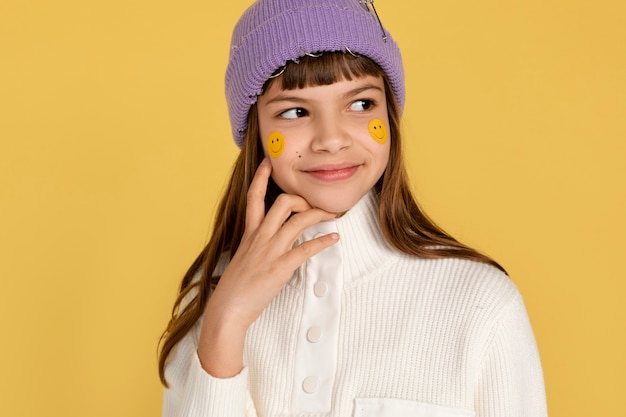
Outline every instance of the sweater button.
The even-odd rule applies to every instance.
[[[323,281],[319,281],[314,284],[314,294],[318,297],[322,297],[326,294],[328,289],[328,285]]]
[[[315,343],[319,341],[321,337],[322,333],[322,332],[320,327],[315,326],[310,328],[307,332],[307,340],[312,343]]]
[[[310,376],[306,378],[305,379],[302,386],[304,391],[307,393],[311,394],[316,392],[319,388],[319,379],[314,376]]]

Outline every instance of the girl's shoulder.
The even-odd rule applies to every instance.
[[[419,292],[428,292],[434,297],[442,297],[460,303],[466,303],[480,307],[505,305],[520,297],[518,288],[514,281],[503,271],[491,265],[477,261],[449,257],[432,259],[426,259],[408,255],[403,257],[398,269],[405,271],[397,276],[401,280],[408,281],[407,284],[415,287]]]

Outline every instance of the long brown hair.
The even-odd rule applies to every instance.
[[[279,76],[269,80],[265,88],[272,82],[282,82],[281,88],[287,90],[319,85],[329,85],[341,79],[350,80],[367,75],[383,77],[385,87],[392,143],[386,171],[374,187],[379,197],[378,218],[382,232],[388,242],[402,252],[424,258],[437,258],[454,257],[486,263],[503,270],[497,263],[488,257],[460,243],[434,224],[419,207],[412,194],[403,160],[399,109],[386,75],[378,65],[369,59],[345,53],[323,53],[320,57],[302,57],[298,63],[289,62]],[[161,338],[159,358],[159,374],[162,382],[166,387],[165,368],[168,357],[178,342],[187,334],[202,315],[207,301],[221,276],[213,275],[221,258],[226,255],[231,259],[238,247],[243,235],[246,209],[246,195],[256,170],[264,156],[259,141],[259,131],[256,105],[252,105],[248,118],[248,125],[243,145],[234,166],[228,186],[217,209],[212,236],[209,242],[193,263],[183,278],[169,323]],[[270,207],[282,190],[270,179],[266,199],[266,208]],[[183,305],[183,298],[192,300]],[[199,273],[201,278],[193,280]]]

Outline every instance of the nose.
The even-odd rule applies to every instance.
[[[314,136],[311,145],[313,151],[318,152],[336,153],[349,147],[352,142],[351,134],[345,123],[341,123],[338,117],[330,116],[325,116],[316,118]]]

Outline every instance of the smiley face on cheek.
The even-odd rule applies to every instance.
[[[283,135],[279,132],[273,132],[268,136],[267,143],[268,153],[270,157],[275,158],[279,157],[283,153],[285,145],[285,139]]]
[[[372,119],[368,125],[368,129],[370,134],[375,141],[381,144],[383,144],[387,141],[388,137],[386,125],[384,123],[381,119]]]

